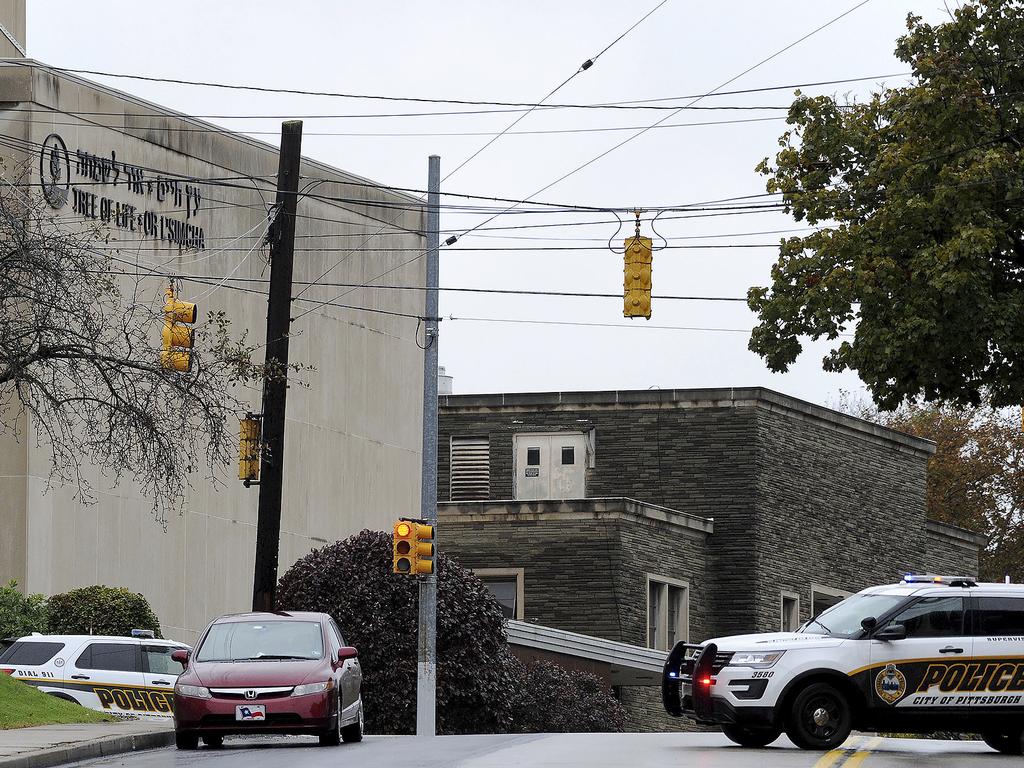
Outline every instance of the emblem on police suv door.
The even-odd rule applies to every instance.
[[[905,677],[894,664],[888,664],[875,678],[875,690],[878,696],[888,704],[893,704],[903,696],[907,689],[907,682]]]

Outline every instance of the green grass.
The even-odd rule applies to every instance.
[[[7,729],[56,724],[113,722],[116,718],[40,692],[34,687],[16,680],[5,674],[0,673],[0,729]]]

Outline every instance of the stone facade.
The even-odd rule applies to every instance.
[[[439,453],[439,547],[472,568],[523,568],[524,620],[637,645],[647,644],[647,577],[654,574],[688,584],[690,641],[728,634],[780,630],[783,593],[798,596],[800,621],[812,616],[815,594],[833,599],[873,584],[893,582],[905,571],[938,571],[977,575],[980,536],[925,520],[925,472],[934,444],[762,388],[744,389],[449,396],[441,398]],[[516,501],[514,442],[518,433],[584,433],[591,448],[585,472],[586,501]],[[489,502],[450,502],[451,437],[489,438]],[[651,692],[622,688],[635,722],[661,728],[667,724],[652,713]],[[655,523],[649,518],[653,509],[666,520]],[[682,529],[668,520],[687,521]]]

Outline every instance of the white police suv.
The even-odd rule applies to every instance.
[[[1024,584],[978,584],[970,578],[908,574],[900,584],[868,588],[827,609],[792,633],[764,633],[717,638],[698,645],[678,643],[665,663],[662,684],[663,703],[668,714],[688,717],[700,723],[720,725],[728,738],[742,746],[761,747],[773,742],[783,731],[801,748],[827,750],[844,742],[851,730],[925,733],[943,731],[980,734],[988,745],[1005,754],[1021,754],[1024,725]]]
[[[183,669],[181,664],[171,659],[172,651],[189,648],[185,644],[154,638],[151,630],[133,630],[133,637],[34,634],[18,638],[0,654],[0,672],[32,685],[50,695],[118,716],[168,720],[172,717],[173,689],[177,676]]]

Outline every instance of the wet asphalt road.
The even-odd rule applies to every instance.
[[[302,737],[238,737],[227,739],[223,749],[202,748],[190,753],[171,748],[118,756],[76,764],[76,768],[303,768],[334,768],[339,765],[366,768],[502,768],[509,766],[575,766],[590,768],[646,766],[653,768],[778,768],[791,766],[803,768],[911,768],[968,768],[1024,765],[1022,758],[999,755],[981,742],[887,739],[865,735],[853,736],[841,748],[828,753],[799,751],[783,736],[767,749],[754,750],[737,747],[719,734],[569,734],[497,736],[459,736],[418,739],[414,737],[366,737],[362,743],[320,748],[315,740]]]

